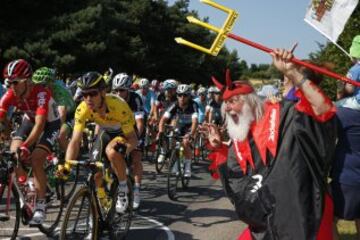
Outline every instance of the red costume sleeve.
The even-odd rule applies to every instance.
[[[213,162],[209,165],[209,170],[212,171],[212,177],[215,179],[219,179],[219,175],[217,172],[218,167],[223,164],[227,161],[228,151],[228,146],[227,146],[224,144],[217,148],[213,148],[210,144],[207,144],[207,148],[212,151],[208,156],[208,159]]]

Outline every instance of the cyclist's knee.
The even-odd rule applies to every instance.
[[[122,154],[119,153],[115,148],[116,147],[111,147],[107,146],[105,152],[107,157],[110,162],[118,160],[120,158],[122,159],[123,158]]]
[[[38,168],[42,168],[42,166],[43,166],[47,156],[49,152],[42,148],[37,148],[39,147],[35,148],[31,155],[31,160],[32,168],[36,169]]]

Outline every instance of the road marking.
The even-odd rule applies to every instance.
[[[156,225],[158,225],[156,227],[152,226],[137,227],[135,226],[130,228],[130,232],[131,230],[150,229],[154,229],[159,228],[165,232],[167,236],[167,240],[175,240],[175,237],[173,233],[170,229],[170,228],[166,226],[162,223],[158,221],[151,218],[139,215],[134,215],[134,217],[137,217],[143,219]],[[26,237],[30,237],[45,236],[43,233],[39,232],[34,232],[36,233],[32,233],[18,234],[18,238]],[[32,228],[19,228],[19,232],[34,231],[36,231],[36,229]],[[0,230],[11,231],[14,229],[12,228],[4,228]],[[6,240],[10,240],[10,238],[6,238]],[[58,227],[56,230],[59,231]]]
[[[144,219],[157,225],[167,234],[167,239],[170,240],[175,240],[175,237],[173,233],[170,229],[171,228],[169,228],[160,222],[156,220],[152,219],[151,218],[139,215],[135,215],[138,217]],[[130,230],[132,229],[134,228],[130,228]]]

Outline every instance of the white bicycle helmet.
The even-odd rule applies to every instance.
[[[206,95],[207,91],[205,87],[200,87],[197,91],[197,95]]]
[[[157,79],[153,79],[155,80],[152,80],[151,85],[153,87],[158,87],[159,85],[159,81]]]
[[[178,85],[177,81],[172,79],[168,79],[164,81],[163,86],[163,90],[176,89]]]
[[[220,91],[217,87],[213,86],[211,86],[210,88],[209,86],[208,93],[220,93]]]
[[[184,84],[180,84],[177,88],[176,93],[179,94],[183,94],[190,95],[191,93],[191,87],[188,85]]]
[[[145,88],[149,88],[150,83],[148,79],[144,78],[142,78],[141,80],[140,78],[139,85],[140,90],[141,89]]]
[[[116,75],[115,75],[112,82],[112,88],[113,90],[122,89],[130,89],[132,82],[132,77],[125,73],[120,73]]]

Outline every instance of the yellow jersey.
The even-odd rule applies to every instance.
[[[134,115],[127,103],[119,97],[112,95],[106,95],[105,100],[106,105],[107,109],[106,113],[104,117],[88,108],[84,101],[80,103],[75,112],[75,117],[74,131],[83,131],[85,127],[86,121],[94,122],[99,125],[102,129],[110,131],[117,131],[121,130],[123,134],[127,135],[129,133],[133,132],[135,123]]]

